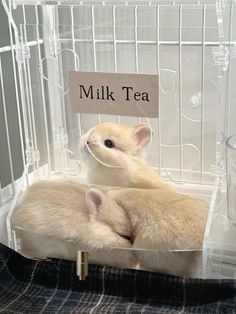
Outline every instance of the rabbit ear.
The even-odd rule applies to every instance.
[[[95,215],[93,216],[97,215],[100,209],[106,200],[104,193],[97,189],[93,188],[92,188],[88,190],[85,197],[86,203],[89,209],[90,214]]]
[[[140,123],[140,124],[135,125],[133,129],[134,134],[138,147],[142,150],[144,150],[148,145],[150,143],[152,130],[150,129],[149,125],[148,125],[144,123]]]

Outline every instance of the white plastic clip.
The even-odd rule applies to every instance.
[[[61,46],[59,40],[56,35],[54,30],[52,33],[52,34],[49,39],[49,43],[51,56],[56,57],[57,57],[61,49]]]
[[[18,63],[23,63],[25,59],[29,59],[30,57],[30,49],[27,45],[22,43],[18,43],[15,48],[16,54],[16,59]]]
[[[213,60],[215,65],[221,66],[223,71],[227,71],[229,64],[229,48],[224,45],[221,46],[216,48],[214,46],[212,49]]]
[[[26,160],[27,164],[32,165],[36,162],[38,162],[40,159],[40,154],[38,150],[34,150],[32,146],[29,146],[26,150]]]

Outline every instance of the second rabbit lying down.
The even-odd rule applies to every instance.
[[[128,248],[132,246],[129,240],[126,239],[127,233],[130,225],[125,212],[120,211],[114,214],[114,210],[108,199],[103,205],[103,211],[94,217],[93,213],[95,204],[94,203],[98,204],[98,199],[92,194],[92,199],[87,186],[75,182],[62,180],[64,181],[40,181],[30,186],[26,192],[20,205],[15,209],[12,219],[12,227],[16,232],[17,237],[20,239],[21,246],[20,250],[21,254],[31,258],[60,258],[70,260],[76,260],[77,250],[82,250],[90,252],[89,257],[89,261],[93,263],[105,264],[122,267],[136,267],[136,261],[131,251],[125,251],[121,253],[111,249],[117,247],[119,248],[124,247]]]
[[[195,277],[197,268],[201,263],[201,251],[208,209],[205,203],[197,199],[165,190],[120,188],[90,188],[71,181],[56,182],[52,181],[43,181],[30,186],[20,206],[15,210],[13,218],[13,227],[22,241],[22,254],[43,258],[50,257],[76,260],[76,250],[85,250],[90,252],[90,262],[129,268],[136,268],[167,273],[180,276]],[[167,252],[170,250],[187,250],[187,252]],[[121,248],[122,252],[114,250],[111,248]],[[138,249],[151,250],[151,251],[138,251]]]
[[[151,271],[155,271],[187,277],[198,277],[202,262],[202,254],[201,252],[208,211],[208,207],[206,203],[198,199],[166,190],[142,189],[121,188],[122,189],[108,189],[105,193],[96,189],[90,190],[90,197],[94,201],[92,206],[94,218],[99,217],[105,208],[108,201],[111,203],[114,220],[116,216],[124,217],[128,216],[130,226],[124,223],[128,228],[125,232],[131,239],[133,243],[134,254],[140,264],[140,268]],[[144,249],[152,251],[138,251],[138,249]],[[178,252],[170,252],[174,250]]]

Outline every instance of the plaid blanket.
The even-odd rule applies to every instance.
[[[24,314],[45,313],[80,313],[106,314],[113,313],[212,313],[236,313],[236,285],[234,281],[198,280],[184,279],[176,277],[141,271],[129,270],[121,270],[113,267],[92,265],[89,266],[89,277],[84,281],[79,281],[75,274],[76,268],[75,263],[60,260],[44,261],[34,261],[28,260],[0,244],[0,313],[20,313]]]

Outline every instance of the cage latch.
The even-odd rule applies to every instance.
[[[40,158],[40,154],[38,150],[34,150],[32,146],[29,146],[26,150],[26,161],[28,165],[33,165],[35,162],[39,162]]]
[[[26,46],[28,45],[22,43],[18,43],[15,48],[16,54],[16,59],[18,63],[23,63],[25,59],[29,59],[30,57],[30,50],[29,46]]]

